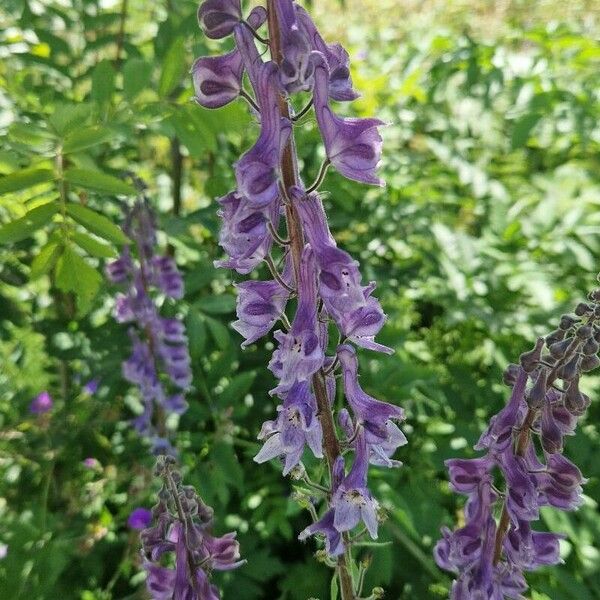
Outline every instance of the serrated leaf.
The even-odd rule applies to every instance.
[[[91,98],[99,104],[104,104],[108,102],[114,93],[115,85],[115,71],[109,60],[103,60],[95,67],[92,76],[92,81]]]
[[[25,169],[11,173],[0,178],[0,194],[4,194],[18,191],[32,187],[41,183],[49,182],[54,179],[54,174],[52,170],[43,168]]]
[[[137,58],[132,58],[126,62],[123,68],[123,88],[124,94],[129,100],[133,100],[149,83],[152,72],[152,65],[143,59]]]
[[[71,167],[65,171],[65,179],[70,183],[77,186],[92,190],[114,194],[127,195],[136,195],[135,188],[127,183],[111,175],[98,171]]]
[[[57,262],[56,273],[56,286],[64,292],[72,292],[83,301],[84,305],[88,305],[96,294],[102,281],[101,275],[70,247],[66,247],[62,255]]]
[[[82,232],[74,232],[71,237],[76,244],[90,255],[99,258],[112,258],[116,256],[116,253],[113,247],[101,242]]]
[[[12,243],[20,241],[28,237],[41,227],[48,224],[53,215],[57,213],[59,208],[58,203],[51,202],[33,209],[20,218],[1,227],[0,228],[0,243]]]
[[[113,136],[113,132],[103,127],[95,126],[87,127],[73,131],[66,138],[63,145],[63,152],[67,154],[74,152],[78,152],[102,143],[109,141]]]
[[[186,60],[184,43],[185,41],[183,37],[178,37],[171,44],[165,56],[163,63],[159,81],[158,90],[159,95],[163,97],[168,96],[180,82],[186,69]]]
[[[236,297],[229,295],[219,295],[217,296],[209,296],[201,298],[195,303],[195,306],[204,313],[213,314],[227,314],[231,313],[235,310],[236,302]]]
[[[209,330],[219,349],[223,350],[227,349],[230,343],[230,339],[229,332],[226,326],[219,321],[206,315],[205,320]]]
[[[96,235],[116,244],[121,245],[129,242],[129,240],[122,230],[105,216],[85,206],[73,203],[68,203],[66,209],[68,214],[77,222],[85,228]]]
[[[62,245],[55,241],[51,241],[42,247],[31,263],[30,276],[30,280],[34,280],[50,272],[55,265],[62,251]]]

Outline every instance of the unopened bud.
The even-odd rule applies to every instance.
[[[597,355],[593,354],[588,356],[584,356],[581,361],[580,367],[583,372],[588,372],[593,370],[600,366],[600,359]]]
[[[529,373],[533,371],[536,367],[541,357],[541,353],[545,342],[543,338],[538,338],[536,342],[535,346],[531,351],[521,354],[520,359],[520,363],[524,370]]]
[[[373,599],[380,599],[384,597],[385,593],[384,589],[380,587],[375,587],[374,589],[373,587],[371,594]]]
[[[569,337],[559,342],[554,343],[549,349],[550,353],[554,358],[558,359],[562,359],[565,355],[573,339],[573,338]]]
[[[575,355],[569,362],[561,366],[558,371],[557,374],[558,377],[566,381],[570,381],[577,375],[579,359],[579,355]]]
[[[560,325],[559,323],[559,328],[565,331],[569,329],[579,321],[579,319],[577,319],[571,316],[571,315],[566,314],[561,316]]]
[[[579,379],[575,378],[569,385],[565,394],[565,406],[570,413],[576,416],[580,416],[584,414],[591,401],[588,396],[580,392],[579,387]]]
[[[531,389],[527,398],[528,405],[532,408],[539,408],[542,404],[546,395],[548,372],[544,369],[540,371],[534,386]]]
[[[576,307],[574,312],[578,316],[583,316],[591,312],[592,312],[593,308],[588,304],[584,302],[580,302]]]
[[[566,334],[566,329],[558,328],[550,333],[550,334],[546,336],[545,340],[548,347],[557,342],[563,340]]]
[[[576,334],[578,338],[583,340],[587,339],[591,337],[593,332],[592,327],[588,325],[583,325],[585,326],[582,326],[577,330]]]
[[[589,338],[583,347],[582,350],[585,355],[592,355],[597,354],[600,349],[600,344],[593,338]]]
[[[503,382],[508,386],[513,386],[515,385],[521,366],[514,364],[509,364],[505,370],[503,374]]]

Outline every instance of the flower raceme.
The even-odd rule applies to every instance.
[[[115,302],[115,317],[118,322],[130,324],[129,333],[132,344],[132,353],[122,366],[124,378],[139,388],[144,410],[133,421],[134,428],[142,435],[150,439],[154,453],[174,452],[166,437],[165,417],[171,414],[182,414],[188,408],[183,394],[189,389],[192,379],[185,327],[179,319],[162,317],[159,312],[157,294],[166,298],[179,299],[183,297],[183,280],[172,257],[155,254],[156,234],[153,216],[147,202],[140,200],[129,211],[125,220],[124,231],[133,242],[132,246],[125,246],[121,256],[106,266],[106,275],[111,282],[125,287],[124,292],[117,295]]]
[[[531,524],[539,518],[539,508],[547,506],[566,511],[575,510],[582,503],[582,485],[586,482],[579,469],[562,454],[564,436],[573,435],[578,420],[585,412],[590,400],[579,388],[580,376],[600,365],[597,354],[600,347],[600,289],[589,294],[589,301],[578,304],[574,315],[563,315],[558,328],[544,338],[539,338],[532,350],[521,355],[519,365],[510,365],[505,373],[505,382],[513,388],[509,403],[490,422],[474,449],[487,452],[483,457],[474,459],[453,459],[446,461],[451,489],[468,497],[464,510],[466,524],[453,532],[445,528],[434,552],[439,566],[456,574],[451,596],[453,600],[520,598],[527,587],[524,574],[545,565],[554,565],[560,562],[559,541],[565,536],[555,533],[534,531]],[[505,482],[505,490],[501,493],[494,485],[496,469],[500,472]],[[495,508],[499,503],[503,506],[499,521],[494,518]]]
[[[352,600],[361,593],[354,586],[346,556],[352,530],[362,521],[371,537],[377,538],[378,505],[368,488],[368,464],[391,467],[402,464],[391,456],[407,441],[397,425],[405,416],[399,407],[373,399],[358,384],[358,358],[354,346],[390,354],[392,350],[374,340],[385,322],[385,314],[373,294],[375,283],[363,284],[358,262],[335,243],[318,190],[330,165],[348,179],[380,186],[384,184],[376,174],[382,147],[379,119],[339,117],[330,102],[356,99],[350,74],[348,53],[338,44],[326,44],[306,10],[291,0],[268,0],[266,8],[256,6],[245,20],[239,0],[208,0],[199,5],[199,24],[212,40],[232,35],[236,48],[222,57],[198,57],[192,69],[196,103],[214,109],[240,97],[249,103],[260,128],[256,141],[234,165],[237,188],[219,200],[222,223],[219,243],[227,256],[215,264],[247,275],[264,263],[268,268],[271,278],[238,283],[237,318],[233,326],[244,338],[244,347],[273,331],[277,346],[268,365],[278,382],[270,393],[279,399],[276,419],[265,422],[258,437],[264,444],[255,459],[259,463],[280,457],[284,475],[303,478],[324,498],[324,508],[319,519],[312,499],[308,500],[315,523],[300,533],[301,540],[315,534],[324,535],[327,554],[337,558],[342,600]],[[298,170],[294,136],[300,130],[300,118],[312,110],[322,137],[326,158],[313,184],[306,186]],[[329,468],[329,487],[311,482],[301,462],[306,448],[317,459],[326,458]],[[339,430],[335,425],[334,412],[337,372],[341,371],[347,406],[338,413]],[[311,101],[298,111],[293,108],[298,94],[308,95]],[[330,346],[331,328],[338,328],[340,343]],[[267,37],[259,31],[265,21],[268,25]],[[294,300],[295,311],[292,316],[289,301]],[[271,58],[263,51],[266,44]]]
[[[135,509],[139,512],[144,511],[145,527],[141,533],[143,565],[147,573],[146,586],[154,600],[219,600],[218,589],[209,582],[212,570],[232,570],[242,565],[246,561],[240,560],[239,545],[233,532],[216,538],[210,532],[213,521],[213,510],[202,501],[193,487],[182,485],[181,473],[174,468],[175,462],[171,456],[162,456],[157,459],[156,474],[164,483],[158,495],[159,500],[149,515],[147,509]],[[174,567],[162,566],[163,559],[170,554],[174,557]],[[130,526],[136,527],[142,521],[137,513],[134,520],[130,516]],[[149,527],[152,518],[155,523]]]

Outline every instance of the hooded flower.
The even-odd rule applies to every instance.
[[[279,414],[276,420],[264,423],[258,438],[265,441],[261,450],[254,459],[258,463],[262,463],[279,456],[284,456],[284,464],[283,475],[287,475],[300,461],[306,444],[317,458],[322,458],[322,429],[316,414],[316,401],[310,389],[310,384],[305,381],[300,383],[295,383],[287,393],[283,404],[277,408]]]
[[[341,364],[345,392],[347,400],[359,424],[364,426],[366,442],[370,445],[384,444],[389,442],[389,435],[388,424],[393,420],[404,420],[404,412],[400,407],[377,400],[364,392],[358,382],[358,361],[355,350],[352,346],[345,344],[338,347],[337,355]],[[406,439],[402,436],[399,441],[399,445],[406,443]]]
[[[311,53],[311,45],[304,28],[300,28],[296,19],[297,15],[294,4],[291,0],[274,0],[273,4],[277,15],[281,44],[282,60],[280,66],[280,74],[281,82],[285,90],[290,93],[309,90],[312,86],[314,69],[314,62]]]
[[[319,292],[329,315],[333,318],[345,337],[358,345],[372,350],[392,353],[391,349],[375,342],[374,338],[385,322],[386,317],[377,299],[371,296],[375,283],[371,282],[368,286],[361,286],[361,276],[357,263],[349,254],[338,248],[328,228],[326,215],[319,195],[315,193],[306,196],[300,188],[293,188],[290,193],[298,208],[307,237],[314,250],[319,272]]]
[[[227,36],[231,34],[235,26],[242,18],[240,0],[206,0],[200,4],[197,15],[199,24],[206,36],[212,39],[219,39]]]
[[[238,291],[236,310],[238,319],[231,326],[245,338],[242,347],[248,346],[268,333],[283,313],[290,294],[290,291],[275,280],[269,281],[248,281],[235,284]],[[282,276],[282,281],[291,283],[291,270],[287,265]]]
[[[306,528],[299,534],[298,539],[304,541],[310,536],[318,534],[324,536],[325,540],[325,548],[328,555],[334,557],[341,555],[344,551],[344,545],[342,535],[334,526],[335,513],[333,509],[329,509],[321,519]]]
[[[147,509],[142,507],[138,507],[131,512],[128,519],[127,524],[130,529],[141,530],[146,529],[152,521],[152,515],[151,511]]]
[[[352,87],[352,81],[349,68],[349,56],[345,49],[339,44],[326,44],[306,10],[300,6],[295,4],[296,16],[299,26],[310,43],[313,51],[318,51],[324,56],[328,66],[329,72],[329,79],[328,94],[331,99],[339,101],[352,101],[360,96]],[[314,57],[310,58],[314,61]]]
[[[198,58],[194,63],[191,70],[195,93],[194,99],[197,103],[206,108],[219,108],[229,103],[238,97],[242,88],[242,81],[244,69],[242,58],[237,49],[222,56],[207,56]]]
[[[372,539],[377,539],[377,514],[378,504],[369,491],[367,485],[368,455],[365,434],[359,433],[356,442],[356,451],[353,465],[349,473],[341,482],[334,493],[331,504],[334,511],[333,525],[339,532],[351,531],[362,519]]]
[[[255,145],[242,156],[235,166],[236,178],[239,192],[247,201],[249,205],[255,208],[262,208],[274,202],[279,197],[279,166],[281,153],[291,130],[291,125],[289,121],[280,117],[278,107],[279,97],[277,76],[278,72],[277,64],[271,62],[262,64],[258,71],[258,77],[256,93],[261,117],[261,128],[259,137]]]
[[[298,307],[290,331],[286,333],[279,331],[275,332],[275,338],[280,343],[269,364],[271,370],[279,380],[279,384],[272,392],[282,394],[289,390],[294,383],[306,381],[324,364],[324,344],[323,333],[318,325],[317,316],[317,299],[315,261],[313,251],[308,244],[303,251],[300,266],[300,275],[298,295]]]
[[[254,208],[247,199],[237,192],[231,192],[226,196],[218,200],[222,208],[217,213],[222,219],[222,225],[219,235],[219,244],[227,254],[229,258],[215,262],[215,266],[234,269],[239,273],[246,274],[252,271],[265,257],[270,251],[273,239],[266,224],[270,221],[276,228],[279,221],[279,202],[274,202],[269,206],[261,208]]]
[[[321,54],[316,54],[315,63],[314,86],[314,102],[316,118],[325,146],[327,156],[333,165],[341,174],[350,179],[374,185],[383,186],[385,182],[376,176],[376,170],[380,160],[382,144],[382,139],[377,128],[385,124],[378,119],[368,118],[346,118],[335,115],[331,109],[328,102],[329,90],[329,70],[325,59]]]

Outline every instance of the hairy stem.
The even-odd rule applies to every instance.
[[[333,469],[335,461],[340,454],[340,447],[326,390],[324,374],[322,368],[313,378],[313,387],[317,403],[319,419],[323,432],[324,449],[328,464],[330,477],[333,482]],[[304,237],[300,219],[293,202],[286,202],[286,221],[291,251],[295,281],[299,282],[299,272],[300,260],[304,244]],[[298,173],[297,160],[293,131],[282,153],[281,170],[284,189],[286,193],[291,187],[299,184],[300,180]],[[274,6],[274,0],[267,0],[269,41],[272,59],[280,65],[282,59],[279,26]],[[345,552],[338,558],[337,571],[339,577],[341,600],[355,600],[352,577],[349,569],[347,556]],[[290,109],[288,101],[281,95],[279,101],[280,115],[290,120]],[[346,542],[348,535],[343,535]]]

